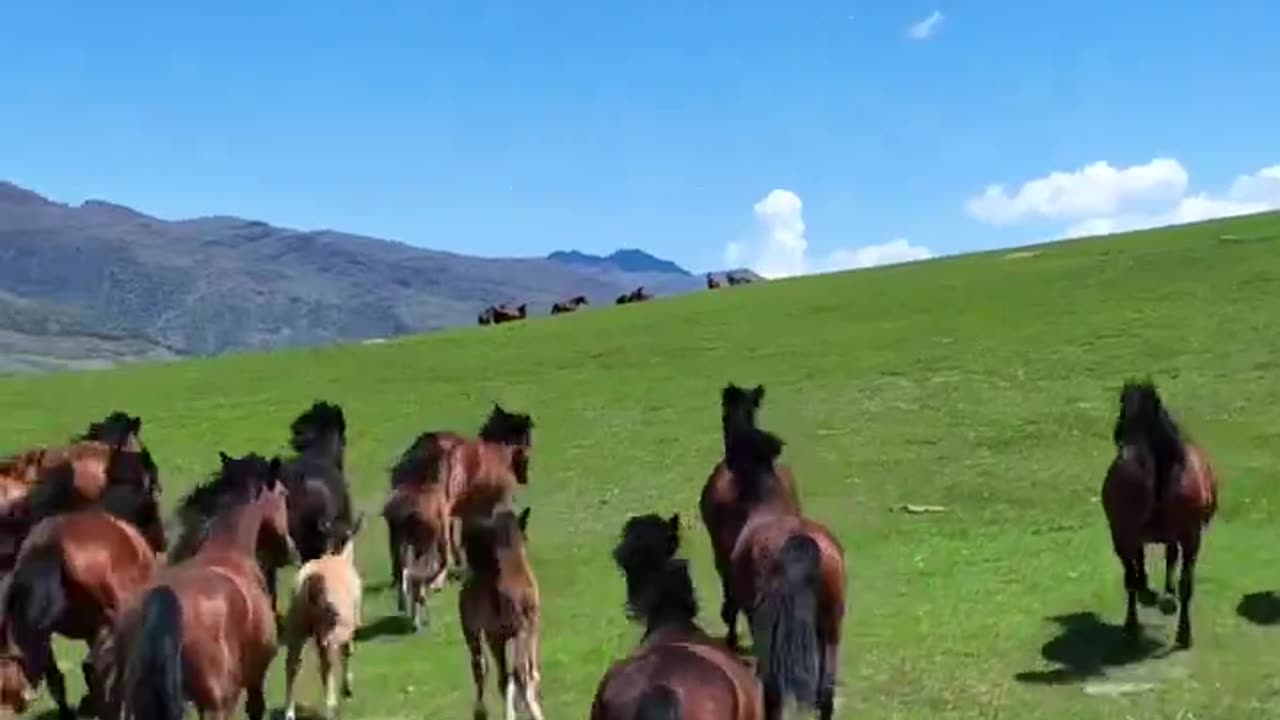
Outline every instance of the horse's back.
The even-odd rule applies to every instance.
[[[592,720],[631,720],[647,691],[659,687],[669,688],[678,698],[681,720],[728,718],[735,720],[756,720],[762,716],[762,705],[757,682],[745,665],[724,651],[696,643],[666,642],[643,647],[631,656],[614,664],[602,679],[592,711]]]

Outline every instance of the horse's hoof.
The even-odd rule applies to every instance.
[[[1192,639],[1189,631],[1185,632],[1179,631],[1176,640],[1176,645],[1179,650],[1189,650],[1192,646]]]

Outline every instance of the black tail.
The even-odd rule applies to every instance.
[[[28,638],[35,642],[48,641],[55,626],[67,608],[67,599],[63,583],[63,555],[57,546],[47,545],[34,548],[24,556],[14,570],[10,583],[4,615],[23,646]]]
[[[159,586],[147,592],[142,602],[140,628],[128,676],[133,684],[127,691],[134,717],[161,720],[182,720],[185,709],[184,683],[181,653],[182,637],[182,616],[180,602],[173,590],[166,586]]]
[[[777,560],[779,571],[763,593],[752,620],[758,674],[761,678],[765,692],[767,718],[778,718],[782,700],[788,697],[794,698],[801,706],[811,708],[816,705],[819,688],[821,646],[817,635],[817,595],[821,558],[820,548],[813,539],[804,535],[793,535],[784,543]]]
[[[679,698],[671,688],[665,685],[659,685],[646,690],[640,698],[634,717],[635,720],[681,720],[681,710]]]

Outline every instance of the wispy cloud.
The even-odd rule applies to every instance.
[[[724,256],[728,267],[746,266],[764,277],[773,278],[864,268],[926,259],[934,256],[929,248],[912,244],[905,239],[897,239],[883,244],[837,249],[825,257],[814,259],[809,256],[802,202],[798,195],[787,189],[774,189],[754,205],[753,210],[759,229],[757,235],[748,242],[728,244]]]
[[[907,35],[910,39],[917,40],[925,40],[937,34],[941,29],[944,18],[942,11],[934,10],[930,15],[916,23],[913,24],[908,28]]]

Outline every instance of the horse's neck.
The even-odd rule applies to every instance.
[[[263,519],[262,509],[256,503],[250,503],[216,520],[206,540],[197,553],[234,551],[247,555],[252,555],[256,552],[257,540]]]

